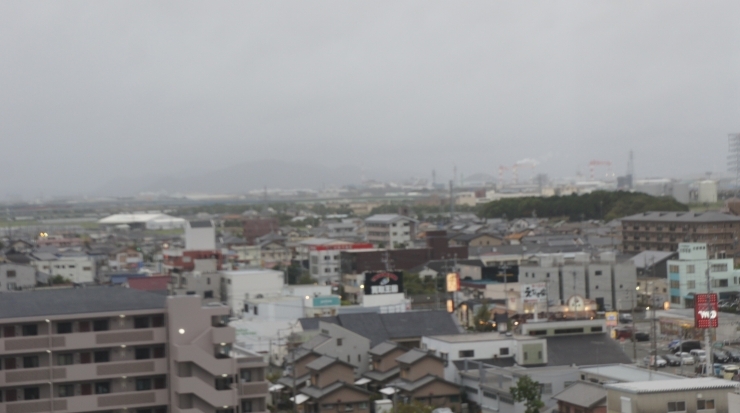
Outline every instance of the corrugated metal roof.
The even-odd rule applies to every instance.
[[[730,389],[740,387],[740,383],[731,381],[714,378],[692,378],[688,379],[663,380],[655,381],[649,381],[609,384],[605,388],[636,394],[681,391],[709,390],[714,389]]]

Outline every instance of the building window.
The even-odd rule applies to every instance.
[[[499,355],[503,356],[508,355],[509,355],[509,348],[507,347],[503,347],[499,349]]]
[[[14,270],[7,270],[6,273],[7,278],[15,278],[16,276],[16,271]]]
[[[28,324],[30,325],[23,325],[22,328],[22,335],[25,336],[34,336],[38,335],[38,330],[37,325],[33,324]]]
[[[337,346],[342,346],[343,344],[343,339],[341,338],[337,338]]]
[[[38,387],[31,387],[29,388],[25,388],[23,389],[24,395],[24,400],[36,400],[40,398],[40,392]]]
[[[162,315],[154,315],[156,316],[152,316],[152,327],[163,327],[164,325],[164,316]]]
[[[242,369],[240,372],[240,378],[242,383],[251,382],[252,380],[251,370],[246,369]]]
[[[715,404],[713,399],[709,399],[711,400],[697,400],[697,410],[711,410],[715,409]]]
[[[687,289],[695,289],[696,287],[696,281],[692,280],[688,280],[690,281],[687,281]],[[676,288],[680,288],[679,287],[675,287]],[[673,289],[674,287],[672,286]]]
[[[67,334],[72,333],[73,328],[72,327],[72,323],[70,322],[61,322],[57,324],[57,334]]]
[[[58,354],[57,359],[57,364],[61,366],[68,365],[72,365],[73,363],[74,358],[72,353],[66,353],[62,354]]]
[[[213,298],[213,291],[211,290],[209,290],[204,292],[204,298]]]
[[[137,329],[149,328],[150,325],[148,317],[135,317],[134,320],[134,328]]]
[[[667,411],[670,413],[671,412],[685,412],[686,410],[686,406],[685,402],[681,401],[679,402],[668,402],[668,407]]]
[[[144,379],[136,379],[135,385],[136,387],[136,391],[144,391],[151,390],[152,386],[151,380],[147,378],[142,378]]]
[[[164,377],[155,377],[153,381],[153,385],[155,389],[162,389],[166,388],[166,378]]]
[[[672,273],[679,273],[679,266],[677,265],[669,265],[669,272]]]
[[[151,358],[150,349],[148,348],[136,348],[135,351],[135,359],[140,360],[145,359],[149,359]]]
[[[695,265],[691,264],[686,266],[686,273],[689,274],[694,274],[695,272]]]
[[[474,350],[460,350],[459,353],[459,358],[473,358],[474,356]]]
[[[367,410],[368,408],[368,403],[366,402],[360,402],[358,405],[358,409],[361,410]]]
[[[23,368],[35,368],[39,367],[39,357],[37,356],[26,356],[24,357],[23,358]]]
[[[598,270],[594,272],[595,277],[596,276],[600,276],[602,275],[602,271],[600,270]]]
[[[110,355],[109,351],[95,351],[94,354],[94,362],[97,363],[102,363],[109,362],[110,360]]]
[[[713,272],[727,272],[728,268],[728,266],[725,262],[724,264],[712,264],[710,268],[711,268],[710,271]]]
[[[712,287],[728,287],[729,284],[728,279],[713,279],[712,282]]]
[[[671,280],[670,283],[670,288],[675,289],[679,289],[680,287],[680,282],[677,280]]]
[[[95,394],[106,394],[110,393],[110,382],[99,382],[95,383]]]
[[[102,319],[104,320],[94,320],[93,323],[93,331],[107,331],[109,328],[109,324],[107,319]]]
[[[153,358],[164,358],[165,356],[165,347],[163,346],[158,346],[153,348]]]
[[[74,385],[68,384],[64,385],[59,385],[58,388],[58,397],[62,398],[65,397],[70,397],[74,396]]]

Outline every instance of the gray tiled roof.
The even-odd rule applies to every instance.
[[[0,294],[0,319],[5,318],[38,317],[52,315],[77,314],[154,309],[164,309],[167,297],[149,292],[117,287],[89,287],[87,288],[71,288],[40,291],[40,290],[24,292],[4,293]]]
[[[307,364],[306,367],[312,370],[320,371],[329,366],[335,363],[340,363],[354,367],[351,365],[336,358],[324,355],[313,361]]]
[[[387,371],[383,372],[372,370],[363,373],[363,376],[377,382],[383,382],[387,380],[400,373],[400,366],[395,366]]]
[[[461,329],[450,314],[445,311],[412,311],[403,313],[389,313],[385,314],[375,313],[365,313],[343,314],[334,317],[308,318],[299,319],[305,331],[318,329],[318,321],[330,322],[341,326],[357,334],[367,338],[371,341],[370,345],[375,346],[387,340],[391,340],[436,335],[456,334],[461,333]]]
[[[412,364],[416,362],[425,357],[430,356],[430,354],[424,351],[416,349],[413,349],[396,358],[397,362],[407,364]]]
[[[610,338],[605,332],[601,334],[589,334],[555,337],[546,337],[547,345],[548,365],[552,366],[575,365],[580,366],[600,364],[631,364],[632,360],[623,350],[618,342]]]
[[[622,221],[654,221],[677,222],[687,223],[704,222],[715,222],[740,221],[740,217],[735,216],[714,211],[708,211],[706,212],[647,212],[622,218]]]
[[[600,404],[606,401],[607,391],[602,386],[586,382],[577,382],[554,396],[553,399],[561,401],[588,409]]]
[[[385,342],[380,343],[369,350],[369,354],[379,356],[386,354],[391,351],[400,346],[398,343],[387,341],[383,341]]]
[[[336,382],[323,388],[319,388],[312,386],[308,386],[300,390],[302,393],[314,399],[320,399],[337,390],[344,387],[349,388],[358,392],[369,394],[369,392],[363,389],[358,387],[341,381]]]

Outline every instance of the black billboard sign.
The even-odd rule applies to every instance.
[[[374,272],[365,272],[364,291],[365,294],[384,294],[399,293],[403,292],[403,275],[402,271],[374,271]]]

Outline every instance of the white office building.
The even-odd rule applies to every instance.
[[[711,291],[718,294],[720,299],[736,294],[740,286],[740,271],[734,269],[734,262],[733,258],[717,259],[708,259],[707,243],[679,243],[679,255],[678,260],[668,260],[667,262],[671,307],[694,308],[694,294],[707,292],[707,268],[709,272]]]
[[[386,248],[393,249],[409,246],[415,238],[415,231],[416,221],[406,216],[395,214],[377,214],[365,219],[366,233],[367,241]]]

